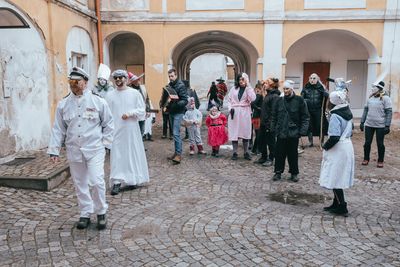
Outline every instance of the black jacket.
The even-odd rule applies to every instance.
[[[302,97],[294,94],[289,97],[283,97],[278,100],[276,104],[275,113],[273,117],[273,123],[275,131],[277,138],[285,139],[286,138],[298,138],[307,135],[309,124],[309,114],[306,103]]]
[[[261,108],[263,100],[263,99],[262,95],[258,94],[256,94],[256,99],[251,103],[252,113],[252,118],[260,118],[261,114]]]
[[[173,82],[168,83],[175,91],[179,97],[179,100],[173,100],[170,104],[169,109],[169,113],[172,114],[176,114],[185,113],[186,109],[186,106],[188,102],[188,96],[187,89],[183,82],[182,81],[177,79]]]
[[[261,126],[267,130],[268,131],[274,131],[272,124],[274,114],[275,106],[280,97],[281,92],[277,89],[272,89],[272,90],[268,92],[268,94],[264,97],[261,110]]]
[[[313,85],[312,84],[308,82],[305,86],[301,93],[302,98],[303,97],[307,104],[308,110],[311,112],[317,110],[321,110],[322,105],[324,97],[329,97],[329,95],[325,90],[321,83],[318,82],[317,84]]]

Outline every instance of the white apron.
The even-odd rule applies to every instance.
[[[352,130],[352,122],[348,121],[347,125],[340,138],[339,142],[332,147],[331,149],[323,151],[323,156],[321,165],[320,178],[319,180],[320,186],[324,187],[328,189],[345,189],[349,188],[353,185],[354,181],[354,151],[351,139],[345,137],[347,133]]]

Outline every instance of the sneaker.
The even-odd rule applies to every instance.
[[[369,164],[369,160],[363,160],[361,164],[365,166]]]
[[[252,160],[252,158],[250,154],[251,153],[246,152],[245,154],[244,152],[244,159],[248,160]]]
[[[102,230],[106,228],[107,221],[106,219],[106,215],[104,214],[102,215],[97,215],[97,226],[98,230]]]
[[[298,175],[296,174],[292,174],[290,178],[291,181],[294,182],[298,182],[299,180]]]
[[[192,155],[196,154],[195,153],[195,151],[194,150],[190,150],[189,154]]]
[[[262,164],[262,166],[267,167],[273,166],[273,161],[272,160],[268,160]]]
[[[168,137],[165,135],[164,135],[160,138],[165,139]]]
[[[110,194],[113,195],[118,195],[120,191],[121,187],[121,185],[119,182],[118,184],[114,184],[113,186]]]
[[[272,179],[273,181],[277,181],[281,179],[281,173],[275,173]]]
[[[383,162],[379,162],[378,160],[377,167],[379,168],[383,168],[384,167],[384,163]]]
[[[231,160],[237,160],[238,158],[238,154],[237,153],[233,153],[232,158],[231,156]]]
[[[298,154],[300,154],[304,153],[304,149],[300,148],[298,148]]]
[[[253,162],[256,164],[262,164],[266,162],[268,160],[265,158],[261,157],[257,160]]]
[[[89,226],[90,222],[90,218],[84,217],[80,217],[80,218],[78,222],[76,228],[82,230],[80,229],[85,229]]]

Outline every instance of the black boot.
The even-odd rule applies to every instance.
[[[330,210],[330,212],[335,214],[340,215],[347,217],[348,213],[347,204],[346,202],[343,203],[338,205],[337,208]]]
[[[104,214],[102,215],[97,215],[97,226],[98,230],[102,230],[106,228],[107,221],[106,219],[106,215]]]
[[[247,152],[245,153],[244,154],[244,159],[249,160],[251,160],[252,159],[250,154]]]
[[[76,227],[78,228],[76,229],[85,229],[89,226],[90,222],[90,218],[84,217],[80,217],[79,221],[78,222]]]
[[[121,186],[120,182],[119,184],[114,184],[112,189],[111,191],[111,195],[118,195],[120,191]]]
[[[215,149],[212,149],[212,151],[211,156],[215,157],[216,156],[216,152]]]
[[[235,152],[234,152],[231,158],[231,160],[237,160],[238,158],[238,154]]]
[[[331,205],[323,208],[324,211],[330,211],[337,208],[338,206],[338,202],[336,198],[337,197],[334,197],[333,202]]]
[[[312,132],[308,134],[309,145],[307,146],[312,147],[313,147],[313,133]]]
[[[275,173],[272,179],[273,181],[277,181],[281,179],[281,173],[277,172],[278,173]]]

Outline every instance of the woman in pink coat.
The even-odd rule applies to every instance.
[[[248,75],[245,73],[240,73],[236,79],[235,86],[230,89],[228,96],[228,108],[229,112],[228,125],[228,132],[229,140],[232,141],[233,151],[232,160],[237,160],[238,156],[237,152],[238,146],[238,140],[242,139],[243,143],[244,153],[244,158],[248,160],[252,160],[250,154],[248,150],[249,140],[251,137],[251,133],[252,129],[251,124],[251,102],[255,100],[256,96],[254,90],[250,85]]]

